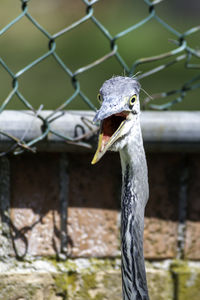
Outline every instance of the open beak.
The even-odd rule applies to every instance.
[[[92,164],[96,164],[102,157],[111,146],[120,136],[124,125],[127,121],[128,120],[129,112],[123,111],[122,112],[115,114],[112,115],[102,120],[100,128],[100,131],[98,145],[96,152],[91,163]]]

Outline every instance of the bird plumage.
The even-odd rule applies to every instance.
[[[145,266],[143,252],[144,209],[147,202],[149,193],[148,184],[147,167],[144,149],[140,124],[140,110],[139,97],[140,85],[137,80],[127,77],[117,76],[106,81],[102,86],[100,90],[99,98],[101,102],[101,107],[97,112],[94,121],[100,121],[100,131],[98,148],[96,153],[92,162],[94,164],[104,155],[107,150],[119,151],[120,155],[122,170],[122,185],[121,208],[121,246],[122,268],[122,287],[124,300],[149,300],[146,278]]]

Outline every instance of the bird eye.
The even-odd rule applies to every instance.
[[[97,100],[101,103],[100,104],[102,103],[102,98],[100,92],[97,96]]]
[[[137,95],[135,94],[130,98],[129,103],[130,108],[132,108],[137,99]]]

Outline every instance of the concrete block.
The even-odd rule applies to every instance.
[[[121,278],[120,261],[119,259],[111,260],[96,260],[98,259],[88,260],[81,259],[72,261],[71,272],[68,268],[67,274],[63,273],[58,275],[55,279],[57,287],[60,287],[60,290],[67,289],[67,300],[99,300],[103,299],[108,300],[110,299],[115,300],[122,300]],[[162,268],[155,267],[151,264],[147,264],[147,276],[149,288],[149,292],[151,300],[173,300],[173,282],[172,277],[169,271]]]
[[[69,255],[73,257],[112,257],[119,254],[119,218],[120,196],[121,181],[119,159],[118,155],[110,155],[108,154],[103,161],[93,167],[91,164],[92,155],[83,155],[79,156],[75,155],[69,155],[69,174],[70,178],[69,193],[68,226],[69,246]]]
[[[181,162],[180,155],[177,155],[165,153],[153,153],[147,154],[147,158],[149,178],[149,200],[146,207],[145,217],[144,244],[144,252],[147,259],[155,259],[175,258],[177,249],[177,237],[178,215],[179,188],[180,166]]]
[[[6,263],[0,262],[0,268],[1,272],[0,279],[0,300],[59,300],[63,299],[74,300],[122,300],[120,259],[74,259],[62,262],[38,260],[26,262],[20,262],[12,261],[12,263]],[[149,263],[147,265],[147,276],[151,300],[173,300],[173,282],[168,267],[164,268],[161,262],[159,267]]]
[[[184,252],[185,258],[193,260],[199,260],[200,258],[200,217],[199,219],[200,213],[200,203],[199,199],[200,191],[200,180],[199,182],[200,174],[200,154],[193,154],[193,156],[190,156],[189,163],[189,184],[188,195],[187,218],[186,226],[185,243],[185,247]]]
[[[144,235],[144,254],[146,259],[150,259],[148,258],[154,259],[158,258],[161,259],[170,258],[174,258],[176,254],[176,250],[177,246],[176,242],[177,232],[177,223],[169,220],[169,221],[164,220],[157,218],[145,218]]]
[[[195,260],[199,260],[200,258],[200,222],[188,221],[186,223],[185,243],[185,249],[184,253],[186,258],[188,259]]]
[[[183,262],[179,261],[174,263],[171,267],[172,272],[174,277],[175,287],[175,294],[174,299],[181,300],[189,300],[187,299],[195,300],[199,300],[200,298],[200,264],[196,262]]]
[[[64,298],[57,294],[56,295],[54,281],[51,275],[47,273],[36,273],[32,272],[27,274],[26,271],[22,274],[15,273],[9,274],[0,274],[0,300],[61,300]]]
[[[55,255],[60,251],[60,218],[59,187],[59,156],[55,154],[53,155],[43,153],[45,154],[33,155],[26,155],[19,157],[15,157],[11,158],[11,188],[10,219],[11,235],[14,247],[13,254],[22,257],[29,255],[37,256],[44,255],[48,256]]]

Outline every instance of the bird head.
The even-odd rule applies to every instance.
[[[137,122],[140,111],[139,97],[140,85],[138,81],[132,78],[119,76],[116,76],[104,82],[101,88],[97,97],[101,105],[94,118],[94,122],[100,122],[100,129],[98,145],[97,150],[92,161],[92,165],[93,164],[97,163],[106,152],[107,150],[118,151],[122,149],[125,145],[130,132],[133,128],[135,123]]]

